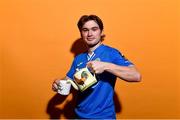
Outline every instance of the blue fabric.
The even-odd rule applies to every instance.
[[[113,98],[114,94],[114,88],[116,80],[116,76],[112,74],[107,72],[104,72],[101,74],[96,75],[97,80],[98,80],[97,84],[94,85],[83,92],[78,92],[77,99],[77,104],[75,110],[76,113],[79,118],[83,118],[102,119],[115,119],[116,117]],[[108,46],[101,44],[94,52],[95,54],[91,60],[95,60],[98,59],[103,62],[107,62],[112,63],[123,66],[128,66],[132,64],[132,63],[125,58],[118,50]],[[89,54],[85,53],[83,53],[75,57],[75,58],[69,71],[66,75],[72,79],[73,79],[73,76],[76,71],[77,67],[79,69],[86,67],[86,63],[88,62],[87,55]]]

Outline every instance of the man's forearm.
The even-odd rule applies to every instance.
[[[141,80],[141,76],[139,72],[137,70],[134,65],[126,66],[121,66],[110,63],[105,63],[105,65],[104,70],[111,73],[124,80],[130,82],[139,82]]]

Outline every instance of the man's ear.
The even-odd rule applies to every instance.
[[[101,33],[101,40],[103,41],[105,37],[105,35],[103,31]]]

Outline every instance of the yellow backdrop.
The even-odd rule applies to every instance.
[[[72,114],[72,110],[74,105],[74,94],[70,94],[67,98],[58,95],[51,90],[52,81],[56,78],[64,76],[69,69],[74,56],[74,49],[80,36],[76,24],[80,16],[86,14],[96,14],[102,18],[105,26],[105,30],[106,38],[104,43],[121,50],[121,52],[137,66],[141,73],[143,78],[141,83],[129,83],[118,79],[115,90],[115,98],[117,118],[180,118],[180,95],[179,70],[180,66],[178,61],[180,48],[178,40],[179,28],[179,20],[178,0],[0,0],[0,13],[1,17],[0,22],[1,34],[0,48],[1,46],[0,57],[0,118],[70,118]]]

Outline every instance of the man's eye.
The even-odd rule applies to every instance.
[[[93,32],[94,31],[98,30],[98,28],[92,28]]]
[[[87,32],[89,30],[87,29],[82,29],[83,32]]]

